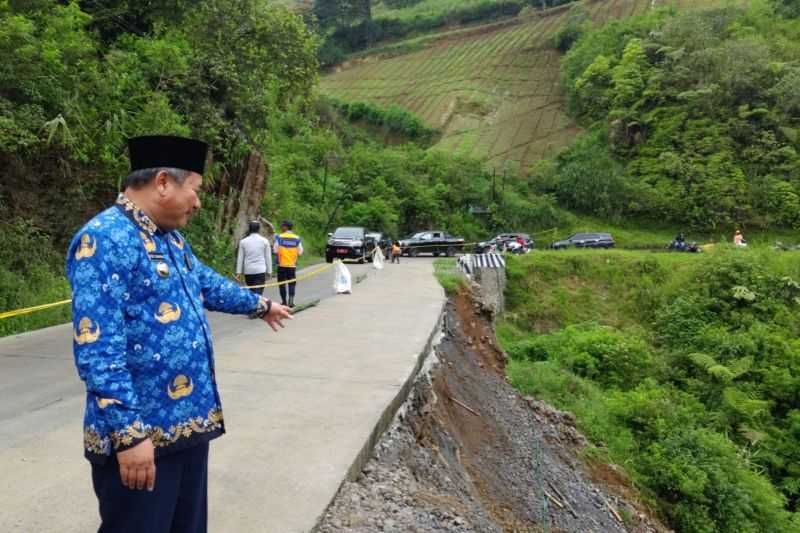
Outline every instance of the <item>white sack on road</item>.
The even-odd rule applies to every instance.
[[[373,263],[372,261],[373,266],[376,270],[380,270],[384,268],[384,256],[380,247],[376,246],[373,252]]]
[[[341,260],[336,260],[334,272],[334,289],[337,294],[350,294],[352,286],[351,275],[348,269]]]

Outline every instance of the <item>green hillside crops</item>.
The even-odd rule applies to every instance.
[[[565,113],[559,82],[560,54],[550,46],[548,38],[564,21],[568,9],[555,9],[543,14],[536,13],[507,22],[487,25],[448,35],[430,43],[424,50],[389,58],[369,57],[343,66],[322,79],[323,92],[340,99],[370,101],[386,106],[393,104],[407,108],[444,133],[436,147],[448,152],[486,158],[492,167],[501,167],[509,163],[524,170],[534,161],[552,155],[576,136],[580,129]],[[585,4],[596,23],[644,13],[655,3],[651,0],[601,0]],[[655,5],[672,5],[680,8],[709,3],[704,0],[656,0]]]

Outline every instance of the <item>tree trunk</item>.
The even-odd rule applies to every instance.
[[[268,179],[268,170],[263,157],[260,153],[253,151],[243,160],[241,187],[238,196],[238,208],[234,219],[233,236],[234,242],[238,243],[247,231],[248,223],[253,220],[258,220],[263,199],[267,189]]]

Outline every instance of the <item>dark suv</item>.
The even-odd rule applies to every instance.
[[[369,236],[363,227],[340,227],[333,233],[328,235],[329,237],[326,247],[325,257],[327,262],[330,263],[336,258],[344,260],[355,260],[361,263],[371,260],[373,250],[377,244],[374,237]]]
[[[566,239],[554,242],[551,246],[554,249],[563,249],[571,247],[582,248],[612,248],[615,244],[613,237],[608,233],[576,233]]]

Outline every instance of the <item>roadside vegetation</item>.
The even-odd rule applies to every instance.
[[[213,148],[213,166],[204,179],[203,208],[185,231],[197,255],[221,272],[230,274],[234,263],[230,206],[236,203],[250,156],[263,155],[270,175],[259,214],[269,220],[293,219],[311,257],[322,252],[327,233],[339,225],[360,225],[399,237],[421,228],[440,227],[474,240],[499,227],[562,227],[569,214],[557,208],[552,198],[531,194],[529,183],[510,174],[502,186],[478,159],[428,151],[418,144],[434,132],[405,110],[358,104],[341,104],[339,112],[317,99],[316,39],[298,16],[285,8],[256,0],[210,0],[198,8],[167,0],[110,11],[97,2],[59,4],[50,2],[0,3],[0,45],[6,59],[0,73],[0,165],[4,170],[0,186],[0,312],[70,298],[63,272],[63,253],[72,234],[93,214],[112,203],[127,169],[125,138],[150,132],[190,135],[208,140]],[[65,321],[69,311],[63,307],[0,321],[0,334],[6,335]],[[361,121],[380,123],[396,133],[392,147],[377,141],[355,125]],[[485,214],[471,215],[471,206],[485,208]],[[228,38],[245,31],[248,39]]]
[[[546,252],[510,260],[507,311],[497,333],[511,360],[508,372],[512,383],[524,392],[576,413],[579,425],[595,445],[587,459],[620,464],[674,528],[682,532],[797,531],[800,526],[798,507],[800,500],[800,357],[796,316],[800,308],[800,263],[795,254],[769,250],[735,249],[729,245],[701,255],[636,252]]]

